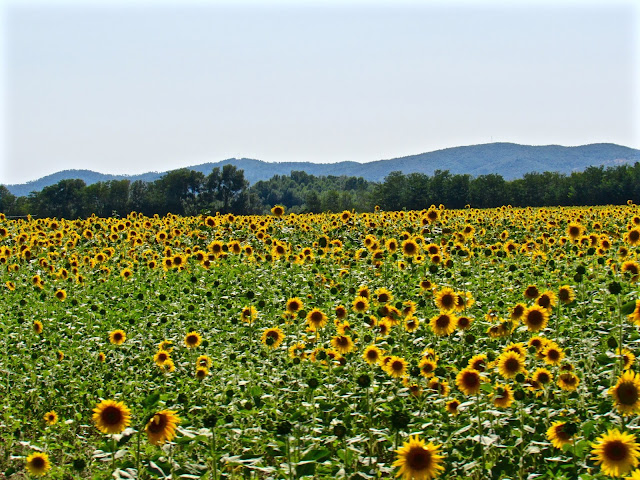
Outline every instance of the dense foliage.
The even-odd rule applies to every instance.
[[[441,204],[449,208],[463,208],[467,205],[477,208],[489,208],[503,205],[522,206],[567,206],[620,204],[627,200],[640,201],[640,163],[611,167],[593,167],[567,175],[550,172],[525,174],[523,178],[509,181],[496,174],[477,176],[452,174],[447,170],[438,170],[431,176],[420,173],[404,174],[392,171],[381,183],[367,181],[360,177],[332,176],[315,176],[297,170],[288,175],[277,175],[249,186],[242,171],[231,165],[213,169],[208,175],[188,169],[175,170],[152,182],[116,180],[85,185],[82,180],[63,180],[27,197],[15,197],[4,186],[0,186],[0,211],[9,216],[27,216],[68,218],[87,218],[93,214],[104,217],[116,215],[126,216],[131,210],[148,215],[173,213],[179,215],[211,214],[216,212],[240,215],[268,213],[270,206],[280,204],[292,212],[303,213],[337,212],[348,210],[371,213],[377,205],[386,210],[418,210]]]
[[[571,208],[424,209],[415,211],[289,215],[278,205],[269,216],[146,216],[136,213],[120,218],[0,220],[0,284],[4,307],[0,319],[0,476],[23,479],[26,473],[54,478],[164,478],[207,479],[382,478],[515,479],[542,478],[591,480],[631,475],[639,460],[640,377],[635,357],[639,352],[640,209],[631,202],[622,206]]]

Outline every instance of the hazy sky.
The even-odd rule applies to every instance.
[[[448,147],[502,141],[530,144],[576,145],[606,141],[640,148],[640,89],[639,6],[630,1],[446,2],[391,1],[241,2],[205,1],[59,2],[12,1],[2,7],[2,98],[0,183],[23,183],[63,169],[82,168],[116,174],[166,170],[233,157],[246,157],[272,161],[335,162],[345,160],[368,161],[414,154]]]

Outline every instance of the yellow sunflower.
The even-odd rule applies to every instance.
[[[169,359],[170,361],[170,356],[169,352],[163,350],[159,350],[154,356],[153,358],[155,363],[159,366],[161,366],[165,364]]]
[[[166,442],[170,442],[176,435],[176,427],[182,420],[177,416],[175,411],[168,410],[164,410],[154,414],[145,427],[149,442],[155,445],[160,445]]]
[[[410,436],[408,441],[404,443],[402,447],[396,450],[397,458],[392,465],[399,468],[396,477],[402,477],[402,480],[429,480],[438,477],[444,470],[442,463],[444,457],[440,453],[440,447],[430,442],[427,444],[424,440],[420,439],[416,436]]]
[[[195,348],[199,346],[202,342],[202,338],[200,334],[198,332],[192,331],[185,335],[184,341],[185,345],[189,348]]]
[[[575,299],[575,295],[573,290],[571,286],[567,285],[564,285],[559,288],[558,293],[558,299],[563,303],[567,304],[571,303]]]
[[[124,343],[126,339],[126,333],[122,330],[118,329],[113,331],[109,334],[109,342],[115,345],[120,345]]]
[[[436,304],[441,311],[446,312],[451,311],[456,309],[458,302],[458,295],[454,291],[454,290],[448,287],[446,287],[436,293],[434,300]]]
[[[43,418],[47,424],[48,425],[54,425],[58,420],[58,414],[54,411],[53,410],[46,413],[45,414]]]
[[[483,379],[481,375],[478,371],[471,368],[465,368],[458,373],[456,377],[456,384],[463,393],[467,395],[474,395],[479,393],[480,389]]]
[[[33,323],[33,331],[37,334],[41,334],[43,331],[43,325],[41,321],[37,320],[36,319]]]
[[[302,309],[304,306],[303,301],[298,297],[293,297],[289,299],[288,299],[286,303],[286,311],[290,313],[295,313]]]
[[[355,312],[359,313],[363,313],[367,311],[369,307],[369,303],[367,299],[367,298],[361,296],[357,296],[352,303],[352,307]]]
[[[400,378],[406,375],[407,369],[408,364],[406,360],[400,357],[396,356],[391,356],[388,361],[385,365],[384,369],[391,377],[396,378]]]
[[[327,318],[325,314],[320,310],[315,308],[308,312],[306,319],[310,329],[313,331],[317,331],[320,328],[324,327],[327,322]]]
[[[575,426],[566,422],[560,421],[556,421],[549,428],[546,434],[548,439],[555,448],[562,449],[563,446],[569,444],[573,441],[573,435],[575,434],[576,430]]]
[[[542,306],[538,305],[534,305],[525,309],[522,318],[523,323],[527,326],[529,331],[536,332],[543,330],[546,326],[549,318],[549,314],[546,308]]]
[[[26,457],[26,468],[29,473],[36,476],[43,476],[51,467],[48,455],[43,452],[35,452]]]
[[[131,411],[123,402],[119,402],[112,400],[102,400],[94,409],[92,418],[98,429],[105,434],[117,434],[122,432],[130,423]]]
[[[261,340],[264,345],[272,349],[278,348],[282,343],[284,339],[284,332],[280,328],[276,327],[274,328],[267,328],[262,334]]]
[[[637,374],[630,370],[626,370],[619,378],[616,384],[609,389],[609,393],[614,399],[614,403],[619,412],[624,415],[629,415],[640,412],[640,375]]]
[[[454,332],[456,326],[457,320],[455,316],[451,314],[447,313],[442,313],[434,317],[430,321],[430,325],[435,334],[439,336],[447,336]]]
[[[498,358],[497,363],[499,374],[505,378],[514,378],[519,373],[525,373],[525,366],[523,357],[512,351],[502,353]]]
[[[379,362],[383,355],[382,350],[378,347],[374,345],[370,345],[365,348],[363,355],[363,359],[369,364],[374,364]]]
[[[501,408],[507,408],[513,403],[514,399],[514,395],[511,386],[504,384],[496,384],[493,391],[492,398],[492,402],[494,406]]]
[[[603,473],[608,476],[618,477],[627,473],[633,468],[638,467],[638,456],[640,456],[639,445],[637,444],[635,435],[628,433],[621,432],[616,429],[610,429],[607,433],[600,436],[592,445],[592,458],[601,468]]]

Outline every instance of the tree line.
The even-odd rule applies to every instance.
[[[83,180],[66,179],[23,197],[13,196],[6,187],[0,185],[0,211],[8,216],[26,216],[72,218],[85,218],[93,214],[103,217],[127,214],[134,211],[150,216],[156,214],[194,215],[219,213],[248,214],[264,214],[275,204],[283,205],[290,212],[302,213],[337,212],[345,210],[373,211],[376,205],[385,210],[419,210],[441,204],[449,208],[464,208],[467,204],[477,209],[509,205],[520,207],[621,204],[629,200],[640,203],[640,163],[610,167],[593,167],[567,175],[555,172],[529,173],[510,182],[497,173],[475,177],[467,174],[452,174],[447,170],[436,170],[432,176],[419,173],[392,172],[381,182],[372,182],[359,177],[335,176],[314,176],[301,171],[294,171],[289,175],[278,175],[250,186],[242,171],[231,165],[214,168],[208,175],[188,169],[175,170],[152,182],[117,180],[86,185]]]

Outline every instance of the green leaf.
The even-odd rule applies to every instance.
[[[621,313],[624,315],[628,315],[632,314],[636,307],[636,302],[637,301],[633,300],[624,304],[621,308]]]
[[[146,397],[144,401],[143,400],[143,405],[146,410],[148,410],[152,408],[157,404],[160,399],[160,393],[156,392],[154,392]]]

